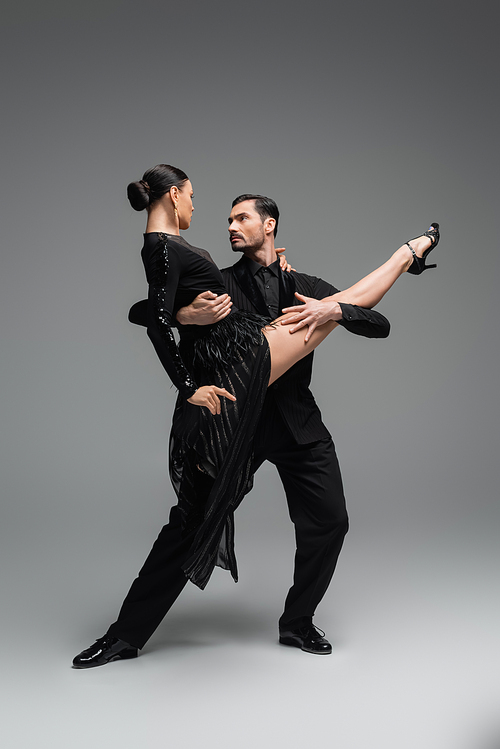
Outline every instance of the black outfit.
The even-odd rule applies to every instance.
[[[280,629],[291,629],[309,623],[331,580],[348,526],[348,520],[340,470],[333,441],[309,388],[314,354],[311,353],[293,366],[269,387],[256,435],[254,471],[267,459],[276,466],[285,490],[291,520],[294,524],[297,548],[293,584],[287,596],[283,613],[279,622]],[[318,299],[336,294],[339,290],[322,279],[293,271],[289,273],[281,271],[278,260],[263,271],[261,266],[244,255],[235,265],[222,271],[226,289],[237,307],[265,315],[267,306],[273,316],[277,303],[280,313],[283,308],[300,304],[294,292]],[[378,312],[342,303],[343,318],[339,323],[352,333],[368,337],[387,337],[390,329],[387,319]]]
[[[228,569],[237,581],[237,568],[234,550],[234,511],[246,492],[251,478],[252,443],[270,376],[269,346],[262,330],[268,320],[257,314],[239,312],[236,308],[222,321],[210,326],[178,326],[180,342],[178,347],[172,332],[177,310],[188,304],[201,292],[211,289],[217,294],[225,292],[222,276],[208,254],[164,234],[148,233],[145,237],[142,255],[149,287],[147,310],[148,333],[162,363],[179,393],[174,413],[170,444],[170,469],[172,482],[178,498],[183,537],[194,531],[189,557],[183,563],[183,571],[200,589],[206,586],[215,565]],[[209,384],[224,388],[236,396],[236,401],[221,398],[221,413],[214,417],[207,409],[190,404],[187,399],[201,386]],[[199,493],[199,474],[205,475],[211,483],[208,495]]]
[[[291,518],[295,525],[297,544],[294,580],[280,622],[281,629],[308,623],[330,582],[348,525],[342,483],[335,449],[309,388],[313,354],[298,362],[267,390],[269,359],[265,337],[256,343],[254,323],[274,317],[276,310],[295,303],[294,290],[319,299],[337,293],[337,289],[317,278],[297,273],[283,274],[276,263],[256,279],[261,267],[244,257],[220,276],[213,272],[199,284],[199,252],[179,237],[154,244],[147,234],[143,256],[151,287],[147,306],[148,332],[159,355],[179,390],[171,437],[171,475],[179,499],[124,602],[118,618],[107,633],[141,649],[186,584],[187,575],[203,588],[215,563],[230,569],[236,579],[232,523],[234,509],[251,486],[253,473],[266,458],[277,466],[286,492]],[[175,312],[207,288],[218,294],[228,290],[235,307],[247,313],[234,312],[226,318],[233,332],[220,326],[179,326],[181,341],[178,351],[172,341],[162,341],[152,318],[162,309],[167,327],[175,324]],[[226,387],[251,406],[243,416],[229,407],[226,422],[233,431],[222,439],[215,417],[186,401],[197,385],[212,383]],[[343,319],[340,323],[353,332],[370,337],[385,337],[389,331],[388,321],[378,313],[342,303]],[[213,359],[224,354],[222,344],[214,345],[214,336],[233,334],[242,318],[252,320],[246,343],[235,362],[218,369]],[[163,267],[166,248],[169,266],[179,279],[176,290],[168,290],[168,284],[156,284],[152,266]],[[145,324],[146,302],[140,302],[131,309],[130,321]],[[243,393],[235,393],[235,383],[251,364],[253,375],[244,382]],[[199,575],[200,546],[206,543],[208,526],[209,554],[205,554],[203,575]],[[233,450],[236,435],[249,449]],[[227,475],[227,484],[220,493],[220,474]],[[217,447],[215,452],[207,446],[214,437],[214,424]],[[219,513],[224,526],[209,521]],[[251,442],[256,430],[255,451],[252,455]],[[233,404],[226,399],[220,399],[223,407]],[[229,339],[234,353],[235,336]],[[206,361],[212,365],[206,373]]]

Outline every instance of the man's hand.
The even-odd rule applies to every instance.
[[[309,327],[305,336],[305,341],[308,341],[315,328],[331,320],[337,321],[342,319],[342,310],[338,302],[334,300],[330,297],[322,300],[319,300],[295,293],[296,298],[304,303],[299,307],[295,306],[282,309],[282,313],[296,313],[280,323],[283,325],[292,325],[289,332],[294,333],[304,327]]]
[[[177,321],[182,325],[207,325],[216,323],[228,315],[232,305],[232,301],[228,294],[217,295],[209,290],[198,295],[189,305],[178,310],[176,317]]]
[[[290,272],[295,270],[288,262],[285,255],[280,253],[285,253],[285,248],[276,248],[275,251],[280,261],[280,267],[282,271]]]

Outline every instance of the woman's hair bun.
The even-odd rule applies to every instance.
[[[148,183],[143,180],[130,183],[127,188],[127,195],[132,208],[137,211],[141,211],[148,207],[150,203],[150,189]]]
[[[142,179],[137,182],[130,183],[127,188],[127,194],[131,205],[135,210],[140,211],[151,206],[171,190],[172,186],[176,186],[180,189],[188,179],[187,175],[179,169],[170,165],[164,164],[159,164],[145,172]]]

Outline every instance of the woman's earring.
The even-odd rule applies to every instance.
[[[174,215],[177,220],[178,216],[177,204],[174,204]]]

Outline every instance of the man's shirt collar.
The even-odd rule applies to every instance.
[[[244,255],[245,261],[249,269],[254,277],[260,270],[262,268],[266,267],[248,257]],[[276,277],[279,278],[280,267],[279,258],[266,268]]]

